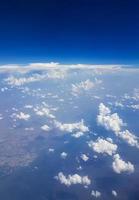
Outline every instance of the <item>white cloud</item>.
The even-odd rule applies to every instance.
[[[13,76],[13,75],[8,77],[8,78],[5,79],[5,82],[9,85],[15,86],[19,86],[29,83],[39,81],[46,79],[46,75],[45,74],[39,75],[41,74],[33,74],[33,75],[29,77],[25,77],[17,78]]]
[[[48,79],[64,79],[67,75],[67,70],[65,69],[56,69],[58,70],[54,69],[53,70],[49,70],[47,74]]]
[[[34,131],[34,128],[32,127],[26,127],[25,130],[28,131]]]
[[[133,110],[138,110],[139,108],[139,104],[134,104],[136,105],[132,105],[128,107],[133,108]]]
[[[100,192],[96,190],[97,191],[92,190],[91,195],[97,198],[98,198],[102,195],[101,194]]]
[[[27,121],[30,117],[30,115],[22,112],[18,113],[20,114],[13,113],[12,116],[18,119],[26,120]]]
[[[69,175],[67,177],[61,172],[59,172],[57,176],[55,178],[60,181],[60,183],[65,185],[68,186],[69,186],[77,184],[81,184],[85,186],[87,186],[91,184],[91,180],[87,177],[89,176],[81,176],[77,174]]]
[[[56,150],[52,148],[49,148],[48,151],[50,152],[54,152]]]
[[[121,159],[119,154],[115,154],[117,155],[114,155],[114,160],[112,164],[113,170],[117,173],[119,174],[123,172],[133,173],[134,171],[134,166],[131,162],[127,161],[129,162],[125,162],[125,161]]]
[[[50,129],[50,127],[49,126],[45,124],[46,125],[41,126],[41,129],[45,131],[49,131]]]
[[[60,122],[56,121],[54,122],[56,127],[57,128],[62,131],[71,132],[69,133],[75,132],[79,132],[79,131],[84,133],[85,132],[89,131],[88,127],[86,126],[85,126],[83,118],[80,122],[72,123],[63,123],[63,124]]]
[[[84,133],[80,131],[77,132],[71,135],[74,136],[72,137],[79,138],[84,135]]]
[[[33,105],[25,105],[24,107],[28,109],[34,108],[33,107]]]
[[[81,157],[82,160],[86,162],[89,158],[86,154],[82,154]]]
[[[48,63],[32,63],[25,65],[9,64],[5,65],[1,65],[0,68],[0,72],[19,72],[24,73],[28,72],[32,70],[38,70],[59,69],[86,69],[84,70],[90,69],[94,70],[94,72],[99,74],[101,71],[104,72],[108,70],[110,71],[121,70],[121,68],[125,66],[126,65],[98,65],[80,64],[69,64],[71,65],[60,64],[56,62],[52,62]],[[127,68],[124,69],[127,70]]]
[[[116,152],[117,148],[117,145],[112,143],[114,142],[113,141],[108,139],[106,140],[103,139],[99,137],[96,141],[96,142],[91,141],[88,143],[89,147],[93,149],[95,152],[100,153],[105,153],[111,156],[112,155]]]
[[[101,81],[96,79],[94,82],[93,82],[89,80],[83,81],[79,83],[75,84],[72,84],[72,94],[77,95],[81,92],[83,91],[87,91],[91,89],[97,85],[101,83]]]
[[[9,89],[6,87],[4,87],[0,89],[2,91],[0,92],[4,92]]]
[[[66,152],[62,152],[61,154],[61,158],[64,159],[66,158],[68,154]]]
[[[27,66],[24,67],[32,69],[38,69],[39,66],[39,70],[42,69],[47,69],[51,68],[49,69],[55,68],[60,64],[56,62],[51,62],[49,63],[31,63]]]
[[[139,148],[138,138],[133,134],[127,130],[123,131],[118,133],[120,134],[118,134],[120,138],[121,138],[125,141],[131,146],[137,146],[135,147]]]
[[[119,114],[115,113],[111,114],[111,110],[102,103],[100,103],[99,108],[99,115],[97,116],[97,120],[98,124],[104,126],[107,130],[111,130],[115,132],[116,133],[120,131],[121,129],[121,127],[125,125],[122,120],[118,115]]]
[[[2,114],[0,114],[0,120],[4,119],[3,118]]]
[[[99,115],[97,116],[97,120],[98,124],[104,127],[108,130],[110,130],[114,132],[116,136],[120,137],[122,139],[126,142],[131,146],[137,146],[135,147],[139,148],[139,145],[138,138],[133,134],[129,131],[128,130],[120,131],[123,129],[121,128],[125,126],[125,124],[121,118],[119,117],[117,113],[115,113],[111,114],[111,110],[102,103],[100,103],[99,108]]]
[[[49,118],[54,119],[55,117],[51,112],[51,111],[48,107],[44,106],[45,107],[41,106],[36,106],[38,107],[34,108],[34,110],[36,114],[36,115],[43,116],[47,116]]]
[[[118,195],[116,191],[114,190],[112,190],[112,195],[116,197]]]

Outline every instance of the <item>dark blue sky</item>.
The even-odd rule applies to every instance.
[[[39,62],[57,61],[63,63],[85,63],[106,64],[110,63],[139,64],[139,0],[2,0],[0,2],[0,63],[16,63]]]

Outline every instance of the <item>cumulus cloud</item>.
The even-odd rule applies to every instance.
[[[29,76],[17,77],[15,75],[11,75],[7,78],[3,80],[9,85],[14,86],[22,86],[22,85],[34,82],[37,82],[45,80],[54,79],[64,79],[67,75],[67,70],[65,69],[49,69],[51,70],[47,70],[47,74],[46,72],[44,72],[40,74],[36,72],[36,73]]]
[[[86,126],[85,126],[83,118],[80,122],[72,123],[62,123],[57,121],[53,122],[55,123],[55,127],[62,131],[70,132],[71,133],[75,132],[79,132],[79,131],[83,133],[86,132],[90,131],[88,130],[90,129]]]
[[[49,131],[50,129],[50,127],[49,126],[45,124],[46,125],[41,126],[41,129],[45,131]]]
[[[81,157],[82,160],[86,162],[89,158],[86,154],[82,154]]]
[[[78,138],[79,138],[84,135],[84,133],[80,131],[77,132],[72,134],[73,137]]]
[[[112,114],[110,109],[107,107],[102,103],[100,103],[99,108],[99,115],[97,116],[97,120],[98,124],[104,127],[108,130],[110,130],[114,132],[116,136],[120,137],[122,139],[126,142],[131,146],[137,146],[135,147],[139,148],[138,136],[137,138],[134,134],[127,130],[122,131],[122,129],[125,125],[125,124],[122,119],[121,119],[117,113],[114,113]]]
[[[49,79],[64,79],[67,75],[67,70],[65,69],[56,69],[58,70],[54,69],[56,70],[52,69],[54,70],[49,70],[47,73],[48,80]]]
[[[45,106],[37,106],[37,107],[33,109],[35,111],[36,115],[43,116],[47,116],[49,118],[53,119],[56,117],[51,113],[51,109],[47,107],[46,108],[46,104]]]
[[[68,186],[74,185],[77,184],[81,184],[85,186],[89,186],[91,184],[91,180],[87,177],[89,176],[81,176],[77,174],[70,175],[66,176],[61,172],[59,172],[57,176],[55,178],[60,181],[60,183],[65,185]]]
[[[112,164],[113,170],[117,173],[119,174],[123,172],[133,173],[134,171],[134,166],[131,162],[127,161],[129,162],[125,162],[125,161],[121,159],[119,154],[115,154],[113,158],[114,158],[114,160]]]
[[[56,150],[52,148],[49,148],[48,151],[50,152],[54,152]]]
[[[88,144],[90,148],[92,148],[95,152],[99,153],[103,153],[107,154],[111,156],[115,153],[117,149],[117,145],[115,144],[113,144],[113,142],[111,138],[109,140],[109,138],[106,140],[103,139],[99,137],[94,143],[94,141],[90,141]]]
[[[126,130],[124,131],[122,131],[118,133],[119,137],[123,139],[125,141],[131,146],[137,146],[135,147],[139,148],[138,137],[131,133],[130,131]]]
[[[116,133],[120,131],[121,129],[121,127],[125,125],[123,122],[123,120],[119,117],[117,113],[115,113],[111,114],[111,110],[102,103],[100,103],[99,108],[99,115],[97,116],[97,120],[98,124],[104,126],[107,130],[111,130],[115,132]]]
[[[135,105],[127,106],[133,109],[134,110],[139,110],[139,104],[133,104]]]
[[[72,94],[77,95],[81,92],[83,91],[87,91],[91,89],[97,85],[101,83],[101,81],[96,79],[94,82],[93,82],[89,80],[83,81],[79,83],[75,84],[72,84]]]
[[[66,158],[68,154],[66,152],[62,152],[60,156],[61,156],[62,159],[65,159]]]
[[[41,74],[33,74],[32,76],[28,77],[23,77],[17,78],[14,76],[13,75],[5,79],[5,82],[9,85],[16,86],[20,86],[25,84],[34,82],[39,81],[46,79],[46,75],[45,74],[39,75]]]
[[[91,195],[95,197],[96,198],[97,198],[101,197],[101,193],[100,192],[96,190],[97,191],[92,190]]]
[[[18,119],[25,120],[27,121],[30,117],[30,115],[22,112],[18,113],[20,114],[13,113],[13,115],[12,116]]]

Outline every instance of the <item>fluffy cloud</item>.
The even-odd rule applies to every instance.
[[[133,134],[127,130],[123,131],[118,133],[119,137],[123,139],[125,141],[131,146],[137,146],[135,147],[139,148],[138,138]]]
[[[117,155],[114,155],[114,160],[112,164],[113,170],[117,173],[119,174],[123,172],[133,173],[134,171],[134,166],[131,162],[127,161],[129,162],[125,162],[125,161],[121,159],[119,154],[115,154]]]
[[[30,115],[22,112],[21,112],[18,114],[14,113],[12,116],[18,119],[26,120],[27,121],[30,117]]]
[[[83,91],[87,91],[91,89],[97,85],[101,83],[101,81],[100,80],[96,80],[93,82],[89,80],[85,80],[87,81],[83,81],[81,82],[76,84],[72,84],[72,94],[77,95],[81,92]]]
[[[77,132],[71,135],[74,136],[72,137],[79,138],[84,135],[84,133],[80,131]]]
[[[61,156],[62,159],[65,159],[66,158],[68,154],[66,152],[62,152],[60,156]]]
[[[60,181],[60,183],[65,185],[68,186],[74,185],[77,184],[81,184],[85,186],[87,186],[91,184],[91,180],[87,177],[89,176],[81,176],[77,174],[72,175],[68,175],[67,177],[61,172],[59,172],[57,176],[55,178]]]
[[[115,132],[116,133],[118,133],[121,129],[121,127],[125,125],[118,115],[119,114],[115,113],[111,114],[111,110],[102,103],[100,103],[99,108],[99,115],[97,116],[97,120],[98,124],[104,126],[107,130],[111,130]]]
[[[86,126],[85,126],[83,118],[80,122],[74,123],[63,123],[63,124],[60,122],[56,121],[54,122],[56,127],[57,128],[62,131],[71,132],[69,133],[75,132],[79,132],[79,131],[84,133],[85,132],[89,131],[88,127]]]
[[[56,150],[52,148],[49,148],[48,151],[50,152],[54,152]]]
[[[86,162],[89,158],[86,154],[82,154],[81,157],[82,160]]]
[[[97,191],[92,190],[91,195],[97,198],[98,198],[102,195],[101,194],[100,192],[96,190]]]
[[[40,116],[47,116],[49,118],[54,119],[55,117],[51,112],[51,111],[48,107],[44,106],[45,107],[37,106],[38,107],[34,108],[35,113]]]
[[[39,81],[46,79],[46,75],[45,74],[41,75],[39,74],[35,74],[29,77],[25,77],[17,78],[13,76],[11,76],[6,79],[5,78],[5,83],[6,81],[8,85],[16,86],[20,86],[28,83]]]
[[[129,131],[128,130],[122,131],[122,127],[126,126],[125,125],[125,124],[121,118],[119,117],[117,113],[115,113],[111,114],[111,110],[102,103],[100,103],[99,108],[99,115],[97,116],[97,120],[98,124],[104,127],[108,130],[112,130],[115,134],[117,136],[124,140],[126,142],[131,146],[137,146],[135,147],[139,148],[139,145],[138,138],[133,134]]]
[[[58,70],[54,69],[52,70],[48,70],[48,71],[47,75],[48,79],[64,79],[67,75],[67,70],[65,69],[56,69]]]
[[[114,145],[112,139],[109,139],[109,138],[106,140],[103,139],[99,137],[96,141],[96,142],[91,141],[88,143],[89,147],[93,149],[95,152],[100,153],[105,153],[111,156],[115,153],[117,149],[117,145],[115,143]]]
[[[50,127],[49,126],[45,124],[46,125],[41,126],[41,129],[45,131],[49,131],[50,129]]]
[[[134,104],[136,105],[132,105],[128,107],[133,108],[133,110],[138,110],[139,108],[139,104]]]

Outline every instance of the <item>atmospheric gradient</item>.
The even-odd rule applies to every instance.
[[[2,65],[0,68],[0,199],[7,200],[39,200],[70,200],[113,199],[126,200],[131,199],[138,200],[139,198],[139,137],[139,125],[138,121],[139,117],[139,69],[134,67],[123,65],[90,65],[80,64],[66,65],[52,62],[50,63],[32,63],[25,65]]]

